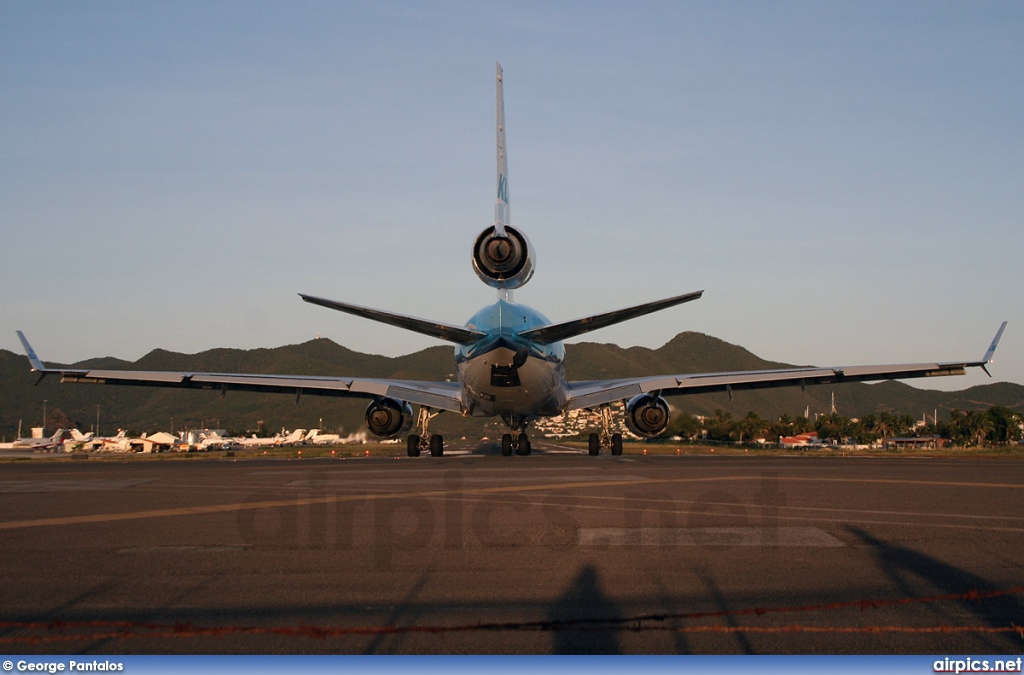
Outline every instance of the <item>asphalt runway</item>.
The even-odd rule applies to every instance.
[[[473,452],[437,458],[314,460],[164,460],[11,462],[0,465],[0,647],[6,653],[854,653],[1021,654],[1024,637],[1011,627],[1024,625],[1024,462],[988,459],[584,456],[537,443],[549,452],[513,458]]]

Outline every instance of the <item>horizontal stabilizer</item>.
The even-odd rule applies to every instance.
[[[299,293],[300,297],[307,302],[368,319],[409,330],[415,332],[458,344],[469,344],[484,336],[484,333],[466,328],[379,310],[306,295]]]
[[[519,332],[519,336],[543,344],[550,344],[652,313],[698,299],[702,296],[703,290],[606,313]]]

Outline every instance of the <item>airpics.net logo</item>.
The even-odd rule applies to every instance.
[[[1022,673],[1022,663],[1024,657],[1018,657],[1014,659],[975,659],[967,657],[954,659],[947,657],[945,659],[937,660],[933,663],[933,672],[952,673],[978,673],[985,672],[998,673],[1002,672],[1011,673]]]

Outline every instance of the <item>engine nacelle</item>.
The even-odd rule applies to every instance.
[[[491,287],[513,289],[525,285],[533,275],[534,267],[532,247],[525,235],[514,228],[505,225],[505,237],[497,236],[494,225],[486,229],[477,238],[473,247],[473,267],[480,279]]]
[[[649,394],[642,394],[634,397],[627,403],[625,420],[627,426],[634,434],[646,438],[657,437],[666,431],[670,422],[670,415],[668,403],[663,398],[653,396]]]
[[[388,398],[373,401],[368,407],[365,414],[365,423],[370,432],[382,438],[394,438],[404,435],[412,428],[413,420],[412,410],[409,403]]]

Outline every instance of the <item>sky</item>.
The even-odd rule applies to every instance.
[[[494,215],[494,61],[503,65],[512,224],[528,234],[536,250],[536,274],[515,298],[559,322],[704,288],[702,300],[583,336],[589,341],[656,348],[684,330],[704,332],[779,362],[828,366],[979,359],[1002,320],[1010,321],[991,372],[910,383],[949,390],[996,381],[1024,382],[1024,4],[1017,2],[477,2],[110,2],[5,2],[0,12],[0,348],[22,352],[14,330],[24,330],[43,359],[66,363],[103,355],[135,360],[157,347],[190,354],[212,348],[276,347],[322,336],[359,351],[398,356],[442,342],[300,302],[300,292],[461,325],[496,296],[471,270],[470,244]]]

